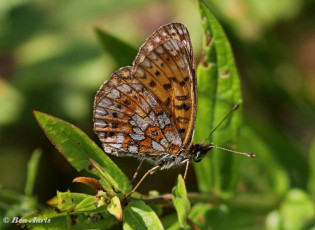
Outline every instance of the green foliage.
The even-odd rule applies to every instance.
[[[34,151],[27,165],[27,175],[25,187],[25,191],[24,192],[26,196],[30,196],[29,197],[33,195],[33,191],[35,183],[36,176],[38,172],[38,168],[40,160],[42,155],[42,151],[38,149]]]
[[[53,209],[48,209],[40,213],[33,213],[22,217],[25,223],[20,223],[30,228],[41,229],[44,225],[48,229],[55,229],[57,225],[61,228],[84,229],[89,223],[89,228],[108,228],[115,222],[109,214],[113,215],[120,222],[124,212],[123,223],[124,229],[147,229],[150,225],[149,229],[163,229],[161,222],[153,210],[142,201],[135,201],[131,202],[122,210],[121,202],[125,202],[124,198],[130,190],[130,182],[114,163],[80,130],[76,127],[68,123],[61,120],[40,112],[34,110],[34,115],[49,139],[64,156],[69,162],[73,166],[78,170],[84,170],[98,176],[103,187],[95,197],[91,195],[67,192],[57,192],[57,196],[51,199],[48,203]],[[87,219],[86,221],[83,216],[87,214],[91,215],[102,216],[99,221]],[[34,218],[46,220],[42,223],[36,226],[36,220],[34,223]],[[57,208],[58,212],[50,211]],[[100,151],[104,158],[99,156]],[[184,186],[182,181],[180,186]]]
[[[108,33],[102,30],[97,28],[98,29],[95,29],[96,34],[103,48],[106,52],[110,53],[116,62],[117,66],[121,67],[122,66],[126,66],[131,65],[130,60],[132,60],[136,55],[138,50],[128,44]]]
[[[123,229],[163,229],[163,225],[154,211],[142,201],[132,201],[122,209],[121,203],[127,202],[125,197],[131,189],[129,181],[119,169],[83,132],[74,126],[61,120],[34,110],[34,115],[47,136],[56,147],[78,171],[84,170],[98,176],[100,180],[101,188],[94,187],[99,191],[96,197],[76,194],[69,191],[64,193],[58,192],[56,197],[49,202],[50,206],[68,215],[63,216],[64,225],[69,226],[69,220],[79,213],[90,212],[97,215],[102,209],[116,217],[119,221],[123,220]],[[199,87],[200,95],[200,104],[212,101],[212,109],[211,114],[217,114],[221,115],[228,112],[233,105],[240,101],[240,91],[238,78],[230,46],[220,25],[206,6],[201,3],[200,10],[204,23],[204,27],[207,45],[205,43],[206,56],[198,69],[198,81],[204,84]],[[229,171],[220,169],[222,167],[232,167],[233,161],[230,154],[223,157],[214,158],[220,167],[213,167],[212,158],[205,159],[205,165],[210,162],[213,173],[212,179],[213,183],[209,183],[203,176],[208,174],[209,168],[198,165],[197,171],[199,186],[202,192],[212,191],[230,193],[235,181]],[[184,227],[196,225],[189,217],[191,207],[183,178],[179,175],[177,184],[173,190],[173,203],[178,215],[178,222],[180,226]],[[223,128],[217,131],[223,135],[230,134],[225,140],[235,140],[239,124],[239,115],[234,115]],[[96,31],[104,46],[108,43],[107,36],[101,30]],[[85,179],[75,180],[93,186],[93,184]],[[74,226],[82,228],[82,223],[75,221]],[[218,118],[214,116],[212,122],[219,122]],[[54,219],[60,217],[59,213],[54,216],[49,216]],[[210,122],[206,127],[215,127]],[[25,218],[34,218],[33,214]],[[208,85],[214,88],[209,91]],[[201,112],[201,116],[205,116],[205,112]],[[197,123],[197,129],[202,126]],[[215,81],[215,85],[208,84]],[[199,133],[204,131],[201,127]],[[209,40],[210,34],[213,40]],[[119,44],[117,38],[115,43]]]
[[[18,119],[21,108],[23,105],[23,98],[21,94],[8,82],[0,77],[0,90],[3,94],[0,94],[0,104],[2,109],[2,113],[0,115],[0,124],[1,126],[10,124],[14,122]]]
[[[47,136],[56,147],[65,157],[73,167],[74,167],[79,171],[84,170],[100,177],[101,184],[106,188],[114,187],[117,191],[126,193],[131,191],[130,183],[127,177],[123,173],[110,159],[99,147],[78,128],[68,123],[61,120],[40,112],[34,110],[34,114],[38,122],[41,126]],[[87,158],[89,158],[96,162],[100,167],[95,164],[93,169],[90,168],[91,165]]]
[[[204,32],[204,42],[203,46],[204,57],[198,67],[197,73],[198,79],[198,108],[200,108],[197,116],[195,140],[201,141],[218,125],[225,115],[227,115],[234,105],[241,102],[241,96],[239,79],[233,56],[232,50],[227,38],[221,26],[206,4],[202,1],[199,1],[200,14],[202,19],[202,25]],[[236,181],[236,175],[232,173],[235,166],[235,155],[228,153],[219,153],[215,150],[211,150],[212,152],[205,157],[202,162],[195,165],[199,188],[203,192],[215,192],[219,195],[230,194],[234,192]],[[236,111],[229,120],[224,122],[219,128],[210,138],[216,146],[223,146],[227,143],[235,145],[241,121],[241,111]]]
[[[308,189],[311,194],[313,201],[315,201],[315,166],[314,168],[315,162],[315,140],[314,138],[310,149],[309,158],[309,162],[310,176],[308,182]]]
[[[115,216],[118,221],[122,221],[122,209],[120,201],[118,197],[117,196],[113,196],[115,197],[111,198],[109,205],[107,206],[107,210],[114,216]]]
[[[268,230],[293,229],[310,229],[310,227],[314,225],[315,215],[314,206],[311,199],[308,194],[301,190],[297,189],[291,189],[286,195],[279,209],[271,212],[267,217],[266,224]]]
[[[185,226],[184,225],[186,222],[186,220],[190,212],[190,203],[187,196],[187,193],[184,180],[181,175],[180,173],[178,176],[178,180],[177,184],[173,189],[173,194],[174,198],[173,199],[173,203],[178,215],[178,220],[181,226]]]
[[[313,17],[314,5],[309,1],[280,0],[276,2],[272,0],[262,1],[251,0],[241,1],[201,0],[195,2],[183,1],[150,3],[143,4],[143,0],[130,2],[126,0],[93,2],[72,0],[66,2],[58,1],[43,4],[38,1],[16,1],[0,4],[2,28],[0,32],[0,72],[1,76],[0,83],[0,169],[0,179],[24,185],[24,167],[27,154],[36,146],[43,148],[45,159],[40,165],[40,150],[34,151],[27,165],[26,183],[20,190],[0,188],[0,219],[22,217],[20,225],[35,229],[109,229],[114,227],[128,229],[190,229],[197,226],[202,229],[315,229],[314,203],[315,199],[315,145],[313,134],[315,123],[313,68],[306,57],[311,55],[311,25],[307,26]],[[76,170],[87,172],[96,178],[78,177],[73,180],[90,186],[96,190],[95,194],[58,191],[47,203],[49,208],[43,207],[35,196],[48,184],[52,184],[51,175],[46,177],[47,164],[57,165],[60,173],[65,168],[55,159],[51,146],[43,141],[42,134],[36,129],[30,111],[36,109],[61,117],[76,124],[91,135],[90,117],[93,97],[100,84],[114,71],[113,67],[130,66],[137,52],[127,40],[136,39],[134,44],[144,42],[137,39],[156,28],[154,15],[150,9],[151,3],[160,20],[165,21],[163,15],[164,7],[173,14],[188,27],[194,43],[196,60],[201,60],[197,70],[198,84],[198,108],[195,141],[200,143],[232,108],[235,104],[244,102],[237,111],[217,129],[207,142],[215,145],[246,152],[255,152],[256,158],[250,159],[213,149],[200,163],[194,164],[199,192],[190,183],[188,192],[180,175],[172,193],[162,194],[153,190],[147,194],[134,193],[129,199],[124,198],[132,189],[128,178],[88,136],[71,124],[35,110],[35,117],[50,140]],[[197,45],[198,36],[203,32],[204,36],[201,59]],[[34,188],[36,174],[43,173],[38,189]],[[103,56],[93,37],[93,29],[104,51]],[[16,227],[0,221],[0,229]],[[198,29],[198,3],[201,20],[202,31]],[[232,48],[235,54],[239,70],[236,69]],[[172,212],[163,213],[165,206],[171,208]],[[242,79],[242,98],[238,70]],[[163,186],[165,178],[161,178],[159,186]],[[22,164],[16,165],[19,159]]]
[[[32,194],[34,189],[34,184],[38,169],[39,165],[39,161],[41,157],[42,153],[40,149],[36,149],[32,154],[30,160],[28,161],[28,165],[26,175],[26,182],[24,190],[24,194],[20,194],[16,192],[11,190],[6,190],[0,187],[0,210],[4,210],[3,211],[0,216],[3,217],[8,217],[12,222],[16,218],[20,216],[24,215],[31,211],[43,208],[38,202],[36,197]],[[8,223],[1,222],[0,227],[1,228],[3,224],[3,228],[8,227]]]
[[[107,229],[111,227],[115,222],[115,218],[108,213],[101,210],[98,212],[93,212],[87,213],[86,211],[82,212],[72,212],[70,215],[69,212],[57,212],[53,209],[47,209],[39,213],[31,213],[25,216],[20,219],[25,223],[20,223],[21,226],[26,226],[29,228],[38,230],[41,229],[101,229],[99,228]]]
[[[114,217],[106,209],[107,204],[103,197],[99,192],[98,196],[94,196],[86,194],[66,192],[61,192],[57,191],[57,195],[47,203],[53,208],[50,208],[38,213],[34,212],[20,218],[24,221],[23,226],[27,226],[28,228],[41,229],[43,228],[48,229],[56,229],[69,228],[73,229],[100,228],[110,228],[112,225],[117,223]],[[45,220],[40,225],[36,220]],[[112,210],[112,204],[108,207]]]
[[[123,229],[126,230],[131,230],[136,229],[143,230],[147,229],[152,230],[160,230],[164,229],[163,226],[158,217],[153,210],[142,201],[133,201],[128,204],[124,211],[123,224]]]
[[[243,140],[250,139],[252,142],[246,145],[254,146],[260,150],[259,155],[259,161],[254,163],[260,166],[264,170],[264,174],[258,173],[254,175],[248,175],[248,176],[257,189],[264,193],[270,192],[276,195],[282,196],[290,187],[290,180],[283,166],[280,162],[275,159],[275,151],[265,142],[261,138],[258,134],[246,128],[242,130]],[[246,144],[241,144],[242,146]],[[271,175],[267,177],[266,175]],[[259,181],[259,183],[256,182]]]

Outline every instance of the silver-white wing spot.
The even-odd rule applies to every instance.
[[[115,99],[120,98],[120,92],[116,89],[112,89],[108,95],[107,96],[108,98]]]
[[[102,120],[97,119],[96,121],[95,119],[95,126],[98,128],[106,128],[108,125],[108,123]]]
[[[99,104],[99,105],[103,107],[107,107],[113,105],[112,101],[107,98],[103,98]]]
[[[138,141],[144,140],[145,138],[145,136],[144,135],[134,134],[130,134],[130,136],[133,140]]]
[[[108,113],[105,109],[98,107],[97,107],[95,112],[97,116],[101,116],[100,117],[108,115]]]
[[[163,112],[163,113],[157,116],[158,121],[159,125],[161,128],[162,129],[164,129],[166,125],[167,125],[171,124],[169,119],[165,112]]]
[[[156,141],[152,141],[151,144],[153,149],[159,151],[163,152],[164,151],[165,151],[163,147],[158,143]]]
[[[131,145],[129,146],[128,147],[128,152],[133,153],[138,153],[138,146],[135,146]]]
[[[126,84],[122,84],[118,86],[117,89],[124,93],[130,93],[132,90],[130,86]]]

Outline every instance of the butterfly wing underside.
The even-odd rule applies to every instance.
[[[123,67],[113,74],[109,80],[102,85],[95,98],[93,120],[94,118],[94,129],[102,142],[105,152],[122,155],[132,155],[140,157],[153,157],[160,158],[165,155],[177,155],[186,151],[191,145],[194,130],[196,114],[196,102],[197,98],[196,91],[195,63],[188,31],[181,23],[171,23],[156,30],[146,41],[140,49],[132,67]]]

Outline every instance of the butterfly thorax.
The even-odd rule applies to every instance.
[[[198,144],[192,144],[190,148],[181,152],[180,154],[176,155],[170,154],[166,154],[162,157],[151,163],[153,163],[161,167],[160,169],[167,169],[181,165],[186,159],[191,159],[196,162],[200,162],[202,159],[212,147],[211,145],[207,144],[208,145]]]

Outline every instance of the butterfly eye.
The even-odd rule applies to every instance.
[[[195,144],[194,146],[193,144],[191,151],[192,155],[192,159],[196,162],[200,162],[202,159],[212,147],[208,145]]]
[[[193,160],[196,162],[200,162],[202,159],[202,157],[200,151],[198,152],[194,155],[193,156]]]

